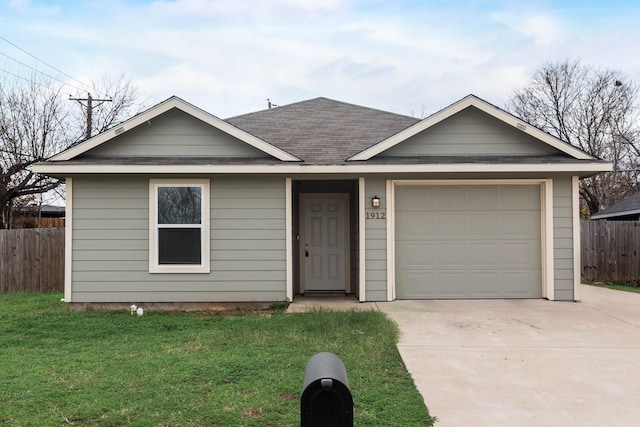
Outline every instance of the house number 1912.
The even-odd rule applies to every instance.
[[[377,212],[366,212],[366,218],[367,220],[376,219],[386,219],[386,214],[385,212],[381,212],[375,211]]]

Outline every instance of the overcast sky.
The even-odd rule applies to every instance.
[[[63,80],[69,79],[13,46],[10,42],[83,83],[125,74],[152,104],[176,95],[221,118],[266,109],[268,97],[279,106],[320,96],[408,115],[430,114],[471,93],[502,107],[514,90],[523,86],[533,71],[545,62],[581,58],[584,64],[621,71],[634,80],[640,80],[640,1],[538,0],[479,1],[383,0],[358,1],[337,0],[0,0],[0,80],[33,74],[28,66]],[[64,93],[83,96],[84,86],[72,79]]]

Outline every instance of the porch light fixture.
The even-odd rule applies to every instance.
[[[371,199],[371,203],[372,207],[376,208],[380,207],[380,198],[376,195]]]

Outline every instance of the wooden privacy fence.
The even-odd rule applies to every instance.
[[[581,222],[581,245],[582,281],[587,283],[592,282],[615,282],[640,284],[640,221],[622,221],[588,220]]]
[[[30,292],[39,293],[64,291],[64,240],[65,230],[61,228],[39,228],[37,229],[22,229],[0,230],[0,293],[19,292]]]

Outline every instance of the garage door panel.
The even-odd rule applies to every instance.
[[[396,237],[403,240],[409,240],[413,239],[418,240],[425,240],[425,238],[430,238],[434,236],[435,230],[433,226],[434,222],[434,213],[428,213],[412,212],[410,211],[405,214],[405,220],[397,224],[396,229]]]
[[[452,298],[459,297],[463,297],[467,294],[468,282],[468,272],[446,270],[444,271],[439,271],[435,278],[440,282],[441,289],[439,293],[447,297]]]
[[[531,271],[508,271],[503,273],[502,278],[502,282],[509,285],[503,287],[504,298],[531,298],[531,291],[529,283],[530,283],[533,277],[540,281],[540,276],[539,272]]]
[[[412,187],[407,187],[403,190],[404,198],[404,210],[407,212],[414,210],[421,211],[429,210],[433,205],[433,187],[428,188]]]
[[[462,241],[454,242],[449,242],[445,241],[437,245],[437,250],[434,250],[435,254],[434,255],[436,266],[461,266],[465,264],[465,256],[464,258],[466,244]]]
[[[494,295],[500,295],[501,291],[501,273],[494,271],[488,272],[478,272],[470,274],[469,281],[470,279],[470,288],[468,291],[468,297],[485,298],[491,298],[496,296]]]
[[[407,284],[405,291],[407,292],[397,294],[398,298],[413,299],[420,299],[433,297],[433,290],[423,286],[424,282],[431,283],[442,283],[435,279],[436,272],[425,272],[421,271],[416,273],[409,271],[403,271],[398,278]]]
[[[500,202],[497,206],[503,210],[537,209],[539,205],[539,187],[535,186],[501,186]]]
[[[464,236],[466,227],[465,225],[466,219],[466,214],[463,212],[449,212],[445,213],[438,213],[432,216],[434,220],[433,229],[434,227],[434,235],[439,238],[452,237],[459,237]]]
[[[456,210],[460,209],[460,201],[465,199],[465,190],[461,187],[450,187],[444,186],[442,187],[435,187],[430,196],[431,196],[429,209],[440,211]]]
[[[494,210],[499,202],[499,190],[494,186],[478,186],[472,191],[467,193],[467,202],[465,207],[472,207],[479,210],[483,209]]]
[[[501,263],[501,258],[502,246],[495,242],[486,242],[481,241],[477,242],[469,242],[467,250],[465,251],[467,263],[469,265],[479,265],[491,268],[497,268]]]
[[[495,214],[491,213],[480,212],[474,215],[475,214],[466,213],[466,229],[467,235],[480,237],[484,237],[488,235],[496,235],[500,230],[500,223],[499,219]]]
[[[540,213],[528,211],[529,212],[510,212],[509,214],[503,213],[500,216],[500,221],[501,225],[500,232],[502,236],[525,236],[532,237],[540,233]]]
[[[400,186],[396,188],[396,297],[404,298],[541,298],[541,258],[540,187],[536,185],[468,185],[443,185],[439,186]]]
[[[530,268],[531,264],[531,259],[540,258],[540,249],[539,242],[525,241],[509,241],[502,244],[499,256],[502,264],[506,268],[524,268],[522,267]]]
[[[422,268],[426,266],[432,266],[436,263],[435,258],[437,247],[437,245],[432,243],[414,242],[407,242],[402,247],[398,247],[396,251],[397,256],[402,258],[407,269],[418,268]]]

